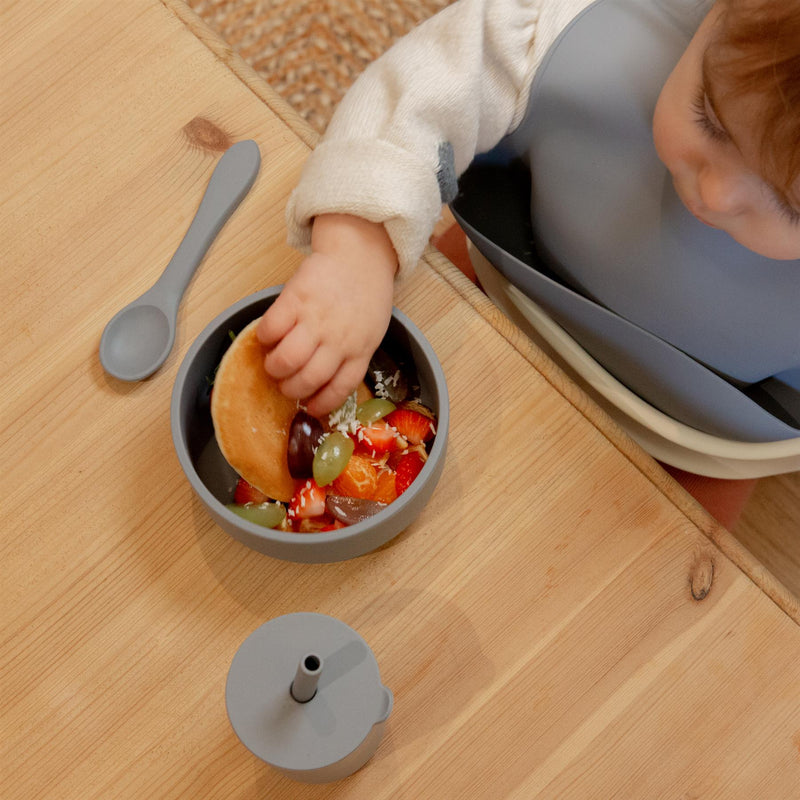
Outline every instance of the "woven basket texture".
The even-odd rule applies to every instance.
[[[365,67],[408,31],[449,4],[453,0],[186,0],[188,5],[225,39],[253,69],[296,109],[315,130],[322,133],[341,97]]]

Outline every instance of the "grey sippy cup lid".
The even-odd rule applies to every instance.
[[[317,613],[295,613],[272,619],[254,631],[243,643],[232,661],[226,685],[226,701],[229,718],[236,734],[251,752],[274,767],[299,780],[310,782],[326,782],[344,777],[362,766],[377,748],[385,721],[393,705],[393,694],[381,684],[378,666],[372,651],[358,633],[339,620]]]

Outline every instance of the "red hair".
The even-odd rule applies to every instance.
[[[723,90],[725,98],[755,98],[758,112],[753,119],[755,139],[758,143],[763,177],[790,198],[800,200],[800,188],[797,184],[800,177],[800,3],[795,0],[719,0],[722,5],[721,19],[704,55],[704,66],[710,79]]]

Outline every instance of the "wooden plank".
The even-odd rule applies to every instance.
[[[647,797],[794,798],[800,777],[800,627],[727,555],[691,508],[683,509],[649,471],[650,460],[632,448],[521,339],[431,257],[399,291],[398,304],[425,332],[444,365],[452,400],[448,459],[440,485],[419,520],[384,549],[344,564],[304,565],[275,561],[246,549],[216,528],[193,497],[172,450],[168,414],[172,381],[189,343],[218,311],[254,290],[284,280],[300,258],[284,244],[283,207],[309,149],[279,105],[264,104],[265,88],[254,91],[221,44],[194,35],[179,4],[137,0],[119,5],[85,0],[71,3],[5,3],[0,9],[3,91],[0,125],[7,148],[0,169],[0,236],[5,248],[0,284],[7,302],[2,320],[4,392],[0,401],[0,457],[8,469],[0,521],[2,556],[3,798],[423,797]],[[371,646],[397,702],[379,751],[366,769],[331,787],[301,787],[256,760],[235,737],[224,711],[224,684],[231,658],[248,634],[266,620],[295,610],[331,614],[354,626]],[[160,372],[142,384],[122,384],[104,375],[96,354],[105,320],[157,277],[183,234],[220,152],[210,147],[218,136],[257,139],[265,161],[254,189],[215,242],[182,307],[176,349]],[[205,146],[187,138],[186,125],[201,118],[214,124]]]
[[[763,479],[759,482],[734,531],[736,538],[782,582],[791,591],[800,598],[800,473],[792,473]]]

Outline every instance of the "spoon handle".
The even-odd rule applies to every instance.
[[[157,283],[158,289],[171,298],[177,307],[188,284],[211,244],[227,220],[248,192],[256,178],[260,164],[260,154],[258,146],[252,139],[235,143],[222,155],[213,172],[199,207],[184,237]]]

